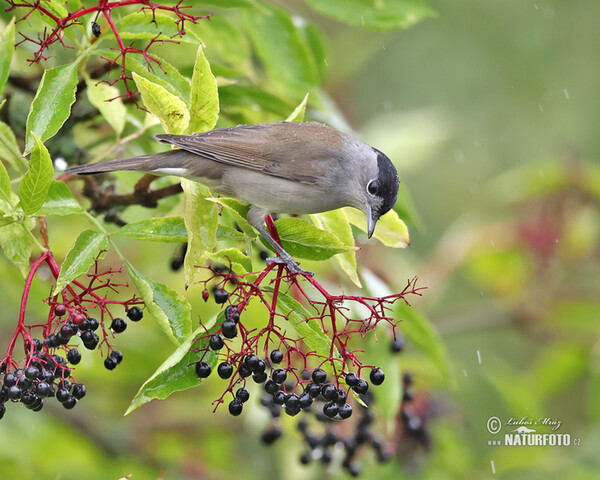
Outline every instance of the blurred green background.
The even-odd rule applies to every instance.
[[[385,152],[393,160],[418,212],[410,223],[412,247],[399,251],[368,244],[359,251],[359,262],[398,289],[415,274],[429,289],[413,304],[435,324],[447,348],[453,377],[447,379],[411,345],[399,360],[403,369],[414,373],[416,390],[426,405],[432,449],[405,451],[393,462],[382,466],[365,457],[362,475],[376,478],[471,479],[596,479],[600,474],[600,327],[600,164],[598,91],[600,32],[596,26],[600,4],[594,1],[428,1],[438,14],[405,31],[383,32],[361,30],[318,16],[302,3],[291,0],[279,4],[322,27],[328,43],[326,92],[341,114],[362,139]],[[345,473],[323,471],[319,466],[302,467],[297,460],[302,450],[293,422],[285,422],[285,440],[268,449],[257,441],[268,420],[259,407],[235,419],[222,410],[213,415],[208,407],[221,388],[217,381],[145,406],[127,417],[121,417],[138,388],[173,348],[150,320],[122,336],[118,347],[127,354],[127,367],[111,373],[103,369],[97,355],[89,355],[77,371],[91,393],[73,412],[49,408],[35,418],[23,408],[13,408],[0,425],[0,472],[3,479],[75,478],[106,479],[133,473],[133,479],[242,478],[328,478]],[[561,420],[560,432],[582,440],[579,447],[513,447],[487,446],[495,437],[485,429],[490,416]],[[0,300],[5,309],[1,337],[7,339],[18,312],[19,285],[14,267],[0,263],[3,285]],[[87,228],[87,223],[54,219],[53,248],[58,259],[68,251],[74,232]],[[171,257],[171,248],[135,244],[129,253],[132,259]],[[181,286],[181,275],[167,272],[166,260],[145,266],[145,272],[174,286]],[[47,295],[47,285],[40,283],[35,290],[41,299]],[[31,304],[29,311],[43,315],[44,306]]]

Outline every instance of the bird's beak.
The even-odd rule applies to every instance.
[[[367,218],[367,229],[368,237],[369,239],[373,235],[376,224],[379,217],[376,212],[373,211],[371,207],[368,207],[367,210],[366,214]]]

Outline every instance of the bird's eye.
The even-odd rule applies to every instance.
[[[377,180],[373,180],[368,184],[367,189],[368,193],[372,195],[376,195],[378,191],[379,187],[379,184]]]

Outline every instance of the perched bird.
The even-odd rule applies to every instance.
[[[305,214],[322,212],[349,206],[359,209],[366,214],[368,237],[372,235],[378,219],[392,208],[396,201],[399,185],[397,170],[387,156],[378,150],[348,135],[321,124],[308,122],[281,122],[268,124],[244,125],[189,135],[156,135],[161,142],[179,147],[170,151],[78,166],[68,169],[65,173],[84,174],[129,170],[184,177],[205,184],[215,192],[236,198],[251,206],[247,216],[249,223],[260,232],[279,255],[270,261],[284,262],[293,273],[304,272],[299,265],[269,234],[264,227],[265,218],[271,212],[294,214]]]

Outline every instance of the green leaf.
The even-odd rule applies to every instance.
[[[36,211],[38,216],[60,215],[59,216],[74,214],[80,214],[85,212],[84,208],[79,203],[73,195],[65,183],[53,180],[50,185],[46,199],[40,210]]]
[[[373,236],[385,246],[395,248],[406,248],[410,243],[408,229],[406,225],[398,216],[394,210],[390,210],[378,220]],[[342,209],[350,222],[366,233],[366,217],[359,210],[349,207]]]
[[[10,204],[11,202],[11,183],[10,178],[6,169],[0,161],[0,199],[4,200]]]
[[[155,318],[163,330],[175,343],[180,344],[185,341],[191,332],[191,306],[183,296],[170,288],[151,279],[134,268],[127,260],[121,257],[148,310]]]
[[[10,72],[10,67],[14,49],[15,39],[15,17],[13,17],[8,25],[0,35],[0,98],[2,93]]]
[[[252,272],[252,262],[250,258],[245,255],[237,248],[230,248],[217,251],[217,252],[207,254],[208,258],[213,261],[228,266],[231,262],[231,269],[237,274],[242,274]]]
[[[126,108],[121,98],[117,98],[120,94],[119,89],[104,82],[95,82],[86,78],[87,90],[87,96],[91,104],[99,110],[103,117],[119,136],[122,132],[125,126],[126,116]]]
[[[20,205],[26,215],[32,214],[38,211],[41,207],[46,199],[54,171],[51,159],[48,150],[34,132],[32,135],[35,143],[31,155],[29,162],[29,170],[24,176],[20,183],[18,193],[20,201]]]
[[[59,276],[54,290],[53,295],[60,293],[70,282],[87,272],[94,263],[94,260],[103,258],[104,252],[108,247],[108,241],[105,234],[91,230],[85,230],[79,234],[70,250],[67,254],[61,266]]]
[[[134,72],[132,75],[145,106],[153,115],[159,119],[165,131],[172,134],[182,134],[187,130],[190,120],[190,116],[185,103],[176,96],[169,92],[163,87],[144,78]]]
[[[118,233],[123,236],[134,239],[139,240],[175,243],[182,243],[187,241],[187,233],[183,217],[179,216],[167,217],[153,218],[126,225],[119,229]]]
[[[217,121],[219,113],[219,100],[218,95],[217,82],[211,71],[210,66],[204,55],[203,46],[200,44],[198,48],[194,68],[191,87],[190,110],[191,119],[189,126],[189,133],[197,133],[207,131],[213,129]]]
[[[306,107],[308,99],[310,92],[306,93],[306,94],[301,102],[295,109],[287,118],[286,121],[290,122],[295,121],[302,122],[304,119]]]
[[[257,54],[264,65],[271,81],[277,90],[285,96],[297,98],[314,88],[318,83],[318,74],[308,45],[288,13],[280,9],[265,4],[265,8],[258,10],[243,10],[242,18]]]
[[[183,101],[187,103],[189,101],[191,88],[189,79],[183,76],[178,70],[165,60],[155,55],[152,57],[161,63],[162,68],[156,68],[150,72],[146,63],[138,59],[138,56],[128,56],[127,63],[131,71],[146,79],[163,87],[171,93],[177,96]]]
[[[319,0],[305,0],[313,9],[322,14],[355,26],[376,30],[386,30],[410,27],[425,18],[434,16],[435,12],[422,0],[329,0],[325,1]]]
[[[217,198],[215,197],[206,198],[206,200],[219,204],[231,213],[237,225],[245,235],[253,239],[257,237],[257,231],[248,223],[247,216],[250,206],[242,204],[238,201],[232,198],[222,197]]]
[[[290,217],[277,220],[275,224],[284,249],[291,255],[295,257],[312,260],[325,260],[336,254],[350,251],[352,248],[345,245],[333,234],[320,229],[305,220]]]
[[[253,111],[258,108],[260,114],[269,113],[275,114],[277,120],[289,114],[289,112],[294,106],[278,97],[257,87],[251,86],[229,85],[219,89],[221,105],[234,105],[237,109],[244,108],[249,109]]]
[[[122,39],[139,40],[171,40],[177,36],[177,42],[190,43],[195,43],[196,39],[189,35],[178,36],[179,28],[175,18],[155,11],[153,14],[142,14],[138,11],[130,14],[124,17],[115,24]],[[102,38],[109,40],[114,39],[114,34],[112,30],[106,33]]]
[[[25,278],[29,270],[29,262],[32,250],[32,240],[30,235],[23,224],[17,223],[11,223],[0,228],[0,244],[7,259],[11,261],[19,270]]]
[[[405,334],[412,344],[422,352],[437,367],[444,377],[453,383],[454,379],[452,376],[449,361],[445,347],[436,329],[426,317],[414,308],[398,301],[395,310],[395,318],[401,320],[398,327],[399,331]]]
[[[154,399],[165,399],[174,392],[192,388],[200,383],[195,373],[194,364],[202,360],[208,363],[213,369],[216,365],[218,360],[218,354],[210,350],[205,354],[197,344],[202,341],[201,338],[206,335],[206,331],[210,332],[216,322],[217,314],[211,320],[200,326],[185,339],[177,348],[158,368],[154,373],[140,388],[125,413],[126,416],[142,405]],[[224,310],[217,315],[224,317]]]
[[[0,219],[0,227],[3,227],[10,224],[15,223],[15,218],[11,216],[1,216]]]
[[[27,118],[26,127],[27,132],[25,154],[31,153],[34,143],[31,131],[44,142],[55,135],[68,118],[70,114],[71,105],[75,102],[75,96],[78,79],[77,70],[77,63],[75,62],[44,71],[42,79],[32,104]]]
[[[197,270],[197,266],[203,265],[206,259],[206,255],[212,252],[216,244],[216,234],[218,222],[218,206],[213,202],[205,199],[212,196],[208,187],[183,178],[181,183],[184,191],[186,201],[184,211],[184,220],[188,235],[188,246],[184,261],[184,268],[186,285],[193,283]]]
[[[343,244],[350,248],[355,246],[354,238],[350,224],[343,210],[339,209],[337,210],[311,215],[311,219],[316,226],[335,235]],[[334,261],[337,262],[343,271],[356,286],[361,287],[361,283],[358,275],[355,249],[347,252],[339,254],[333,257]]]
[[[22,158],[15,135],[7,124],[0,122],[0,161],[3,160],[9,163],[9,164],[14,170],[19,170],[19,166],[22,162]]]

